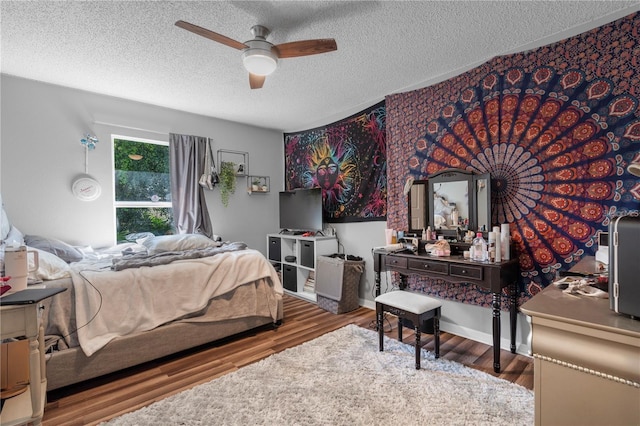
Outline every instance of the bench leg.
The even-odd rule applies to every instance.
[[[439,326],[440,312],[440,308],[438,308],[437,312],[433,319],[434,325],[434,330],[435,352],[435,359],[439,358],[440,352],[440,331]]]
[[[377,325],[379,337],[379,350],[381,353],[384,349],[383,340],[384,342],[384,332],[383,315],[383,311],[379,309],[377,311]]]
[[[403,329],[402,318],[400,317],[398,317],[398,339],[401,343],[402,341],[403,337]]]
[[[415,326],[415,340],[416,338],[415,345],[415,367],[418,371],[421,367],[420,365],[421,351],[421,345],[420,341],[421,335],[420,327],[419,326]]]

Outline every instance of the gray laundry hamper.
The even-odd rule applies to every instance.
[[[330,256],[318,256],[317,261],[315,279],[315,290],[317,297],[317,304],[322,308],[335,314],[339,314],[353,311],[359,307],[358,290],[365,263],[363,260],[346,260],[337,255]]]

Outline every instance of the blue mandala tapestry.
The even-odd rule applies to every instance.
[[[521,270],[519,297],[526,300],[552,282],[558,271],[568,269],[584,256],[595,254],[598,231],[606,231],[612,217],[619,214],[637,214],[640,206],[640,178],[631,172],[640,164],[640,120],[639,116],[640,72],[640,15],[634,14],[580,35],[526,52],[498,57],[459,76],[423,89],[387,97],[389,152],[389,226],[400,230],[406,227],[407,208],[401,186],[409,175],[420,180],[444,168],[460,168],[479,173],[490,173],[492,180],[492,225],[509,224]],[[490,294],[479,289],[414,279],[413,288],[447,298],[490,307]]]
[[[325,223],[353,222],[386,220],[387,204],[386,143],[386,114],[384,101],[347,118],[323,127],[284,135],[285,153],[285,186],[287,190],[302,188],[321,188],[323,196],[323,211]]]

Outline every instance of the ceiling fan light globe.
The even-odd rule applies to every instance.
[[[243,64],[249,73],[261,76],[265,76],[274,72],[277,67],[277,56],[269,50],[261,49],[254,49],[250,48],[243,52]]]

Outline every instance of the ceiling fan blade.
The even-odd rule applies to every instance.
[[[287,58],[305,56],[329,52],[337,50],[337,45],[334,39],[314,39],[312,40],[307,40],[285,43],[274,46],[274,49],[277,50],[279,58]]]
[[[242,50],[249,47],[245,44],[209,30],[187,22],[180,20],[175,23],[176,27],[177,26],[204,37],[228,46],[237,49]]]
[[[251,89],[258,89],[262,88],[266,78],[267,77],[249,73],[249,80]]]

